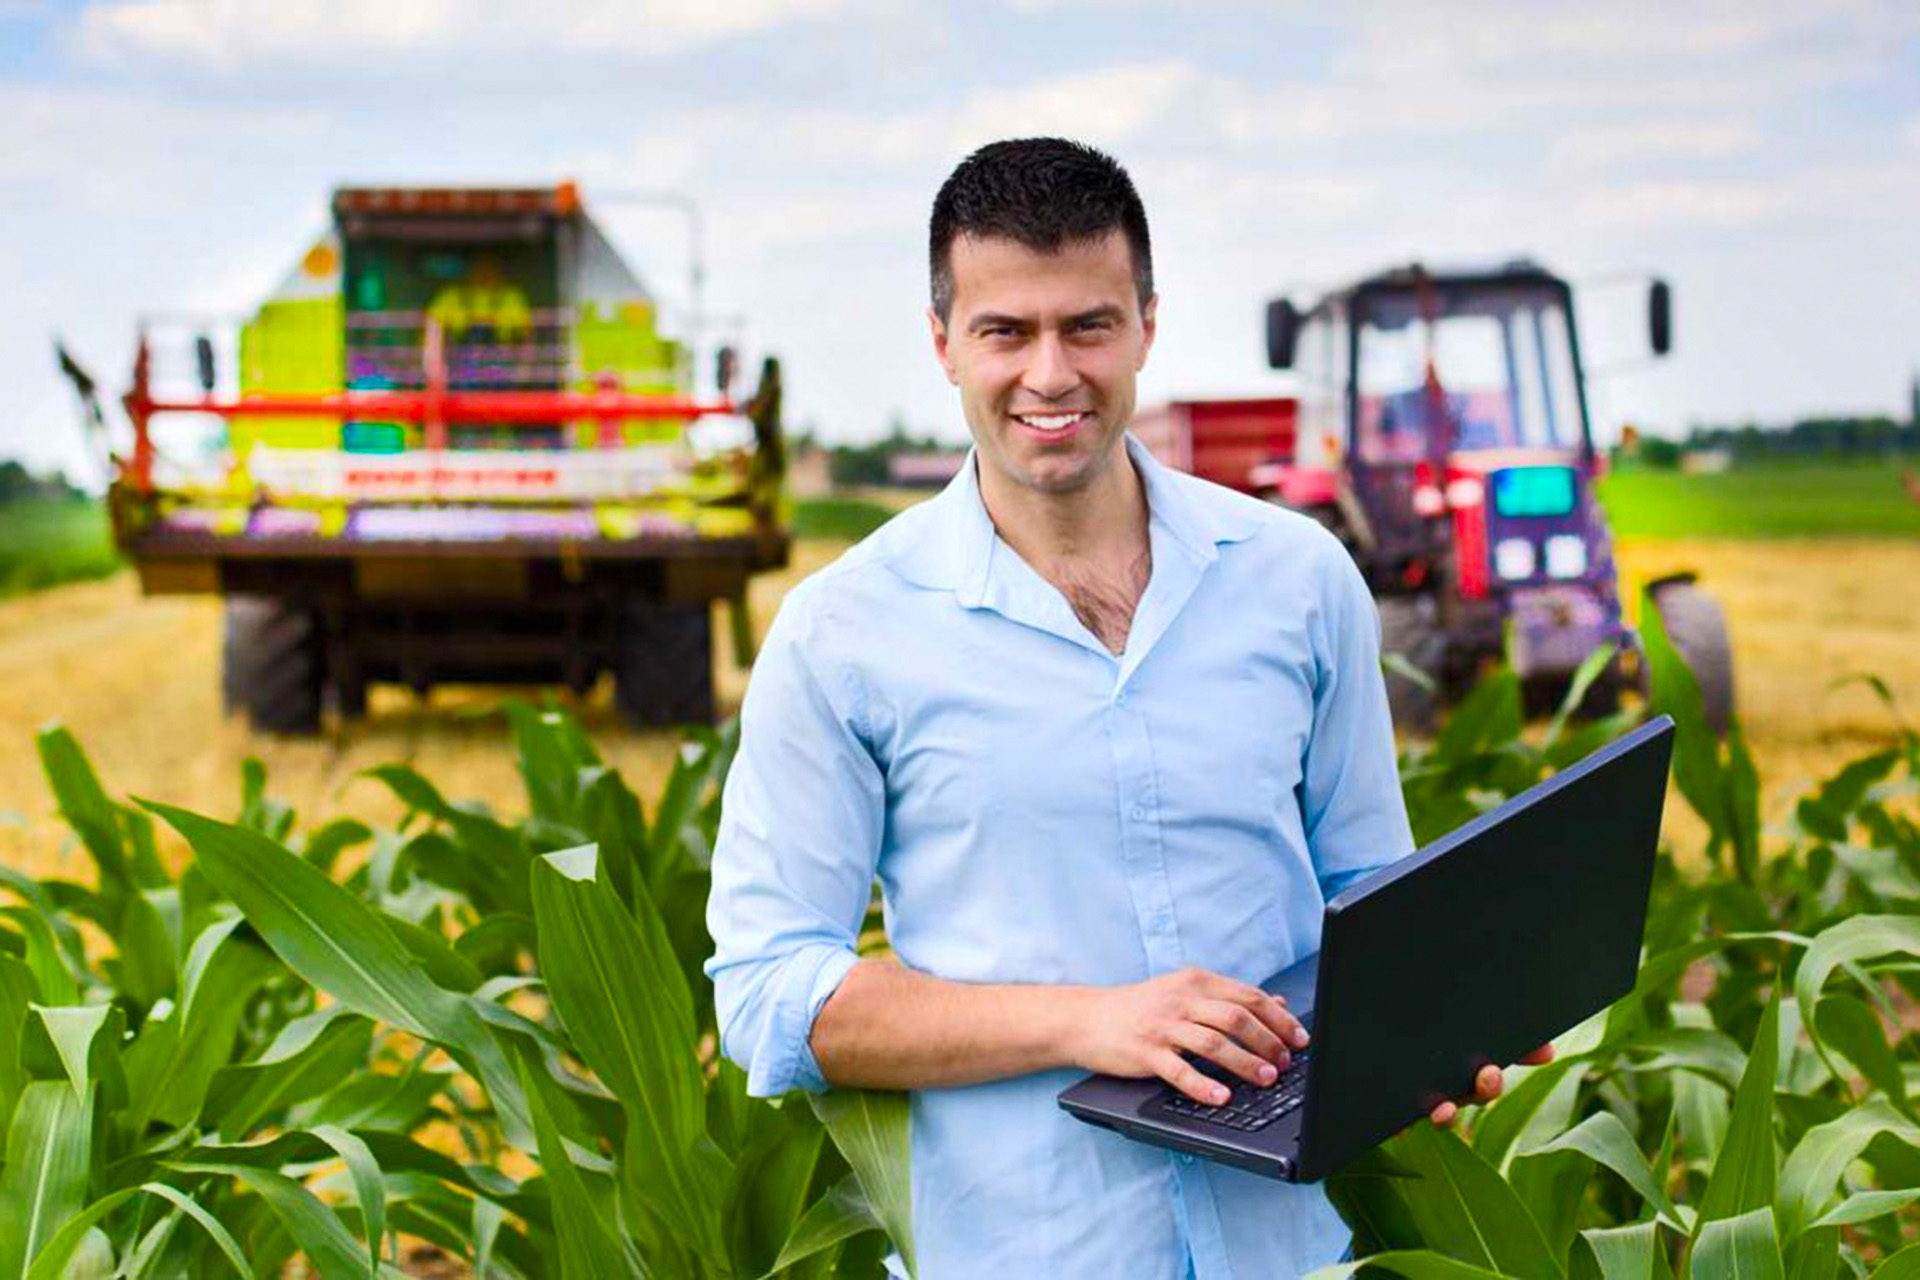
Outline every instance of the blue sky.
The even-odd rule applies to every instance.
[[[1608,378],[1594,397],[1603,437],[1625,419],[1673,432],[1693,423],[1849,411],[1901,413],[1920,352],[1920,7],[1894,0],[1565,6],[1534,3],[1138,4],[1125,0],[1014,0],[947,7],[859,0],[126,0],[0,6],[0,454],[84,468],[75,414],[48,354],[56,331],[117,387],[142,309],[246,310],[282,274],[323,219],[336,182],[532,182],[575,176],[586,191],[666,187],[695,195],[706,213],[709,311],[744,317],[746,345],[785,357],[793,422],[835,439],[871,438],[899,416],[916,428],[960,438],[958,410],[926,347],[923,239],[926,207],[941,177],[968,148],[1000,135],[1062,132],[1107,146],[1133,170],[1153,220],[1162,333],[1142,385],[1144,399],[1281,389],[1260,361],[1260,307],[1281,287],[1308,291],[1396,261],[1464,262],[1533,255],[1579,280],[1653,269],[1676,286],[1677,351],[1665,364]],[[685,231],[674,214],[627,207],[602,218],[670,305],[684,297]],[[1633,289],[1585,294],[1588,355],[1602,365],[1640,352]]]

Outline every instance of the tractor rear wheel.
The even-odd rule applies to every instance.
[[[1393,724],[1402,731],[1424,733],[1436,727],[1442,702],[1445,671],[1445,638],[1438,625],[1432,600],[1423,596],[1389,596],[1376,600],[1380,620],[1382,656],[1397,655],[1398,659],[1428,679],[1426,686],[1390,665],[1384,674]]]
[[[713,723],[715,712],[713,681],[711,609],[707,602],[669,603],[648,599],[627,599],[620,603],[616,620],[615,653],[615,697],[618,708],[632,726],[646,728]]]
[[[269,598],[237,596],[226,599],[222,681],[223,699],[228,710],[244,709],[255,730],[289,734],[313,734],[320,730],[324,676],[324,640],[316,610]]]
[[[1670,642],[1690,669],[1700,690],[1704,721],[1713,734],[1724,735],[1734,711],[1733,664],[1727,627],[1722,609],[1711,596],[1697,588],[1689,576],[1655,583],[1648,590]]]

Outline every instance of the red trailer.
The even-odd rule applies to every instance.
[[[1213,482],[1303,509],[1332,500],[1330,470],[1297,466],[1298,401],[1290,397],[1174,401],[1137,412],[1131,431],[1164,463]]]

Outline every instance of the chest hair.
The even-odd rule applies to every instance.
[[[1100,572],[1088,565],[1059,566],[1048,576],[1065,597],[1077,616],[1111,653],[1118,655],[1124,652],[1135,610],[1151,576],[1151,552],[1145,550],[1120,574]]]

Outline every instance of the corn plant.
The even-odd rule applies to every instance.
[[[98,869],[95,887],[1,872],[0,941],[0,1276],[277,1274],[296,1256],[325,1275],[396,1275],[401,1237],[430,1242],[486,1277],[876,1275],[890,1226],[907,1256],[901,1100],[847,1095],[819,1119],[806,1104],[748,1099],[743,1074],[717,1057],[702,918],[719,783],[734,748],[730,732],[695,734],[646,822],[639,801],[565,716],[509,706],[530,812],[510,823],[478,804],[453,802],[404,765],[371,771],[408,809],[393,831],[339,819],[295,840],[295,814],[268,797],[263,770],[247,766],[237,820],[224,822],[158,803],[110,801],[76,742],[57,728],[41,735],[40,754],[59,806]],[[177,880],[166,874],[154,837],[156,816],[186,840],[195,858]]]
[[[1641,973],[1632,994],[1561,1039],[1554,1063],[1512,1072],[1503,1098],[1464,1117],[1459,1135],[1417,1125],[1329,1179],[1329,1192],[1356,1233],[1358,1261],[1321,1272],[1335,1278],[1363,1268],[1410,1277],[1658,1278],[1920,1276],[1920,1248],[1909,1241],[1920,1221],[1920,1129],[1910,1091],[1920,1079],[1920,1046],[1902,1018],[1920,963],[1920,831],[1900,805],[1920,792],[1920,739],[1902,727],[1895,744],[1848,764],[1798,803],[1777,857],[1762,859],[1757,776],[1736,722],[1723,742],[1706,732],[1692,678],[1646,610],[1655,709],[1676,716],[1675,784],[1710,827],[1705,873],[1682,874],[1669,850],[1660,854]],[[1452,825],[1445,806],[1487,806],[1578,753],[1557,718],[1542,744],[1521,743],[1516,685],[1499,672],[1471,696],[1434,745],[1409,752],[1408,802],[1432,824]]]

